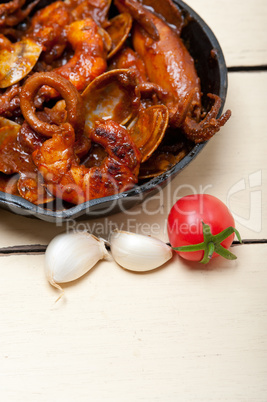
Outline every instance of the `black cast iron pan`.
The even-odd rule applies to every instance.
[[[60,200],[53,205],[53,208],[48,206],[38,206],[34,205],[20,197],[0,192],[0,207],[7,209],[19,215],[29,216],[52,222],[65,221],[71,219],[99,217],[106,215],[110,215],[128,209],[152,196],[158,191],[165,186],[196,157],[206,144],[206,142],[195,145],[189,153],[178,163],[169,170],[162,174],[126,192],[103,198],[95,199],[76,206],[64,206]],[[185,16],[190,16],[189,21],[183,30],[181,35],[190,53],[195,61],[197,71],[201,81],[201,86],[203,94],[203,103],[205,107],[205,95],[209,92],[219,95],[222,100],[219,116],[222,112],[227,92],[227,70],[223,54],[220,46],[216,38],[211,30],[198,14],[182,1],[178,0],[173,1],[185,14]],[[52,2],[43,0],[39,3],[44,6]],[[211,50],[214,56],[211,58]]]

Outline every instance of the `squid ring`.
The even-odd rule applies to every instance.
[[[22,88],[20,96],[20,104],[22,113],[24,118],[31,127],[33,129],[40,134],[47,137],[52,137],[53,135],[62,133],[62,127],[55,124],[50,124],[43,121],[38,118],[35,112],[34,99],[42,85],[47,85],[55,89],[62,97],[66,101],[67,121],[73,128],[78,138],[82,136],[84,128],[84,114],[82,98],[76,88],[65,78],[53,72],[45,73],[42,72],[33,74],[25,83]]]

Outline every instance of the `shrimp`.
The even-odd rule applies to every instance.
[[[108,155],[103,161],[101,165],[89,168],[79,163],[79,160],[73,150],[75,138],[75,134],[71,125],[67,123],[62,125],[62,134],[56,134],[51,138],[44,142],[42,146],[32,154],[34,162],[43,177],[48,189],[53,195],[71,203],[78,204],[96,198],[109,196],[130,189],[138,180],[138,174],[140,165],[141,155],[139,151],[134,144],[128,131],[118,124],[111,120],[103,120],[96,123],[95,128],[90,137],[93,142],[104,147]]]
[[[43,49],[42,60],[48,64],[61,56],[66,46],[67,42],[65,31],[65,26],[70,24],[73,20],[73,17],[63,1],[57,1],[40,10],[33,16],[30,26],[26,34],[26,36],[32,39],[42,46]]]
[[[55,72],[68,79],[79,91],[83,91],[88,84],[95,78],[106,70],[107,66],[106,59],[108,48],[107,41],[102,29],[97,26],[93,19],[89,18],[88,19],[74,22],[66,28],[67,34],[67,40],[74,50],[75,52],[73,57],[65,65],[54,70]]]
[[[74,50],[74,55],[66,64],[53,70],[53,72],[65,78],[74,85],[79,92],[82,92],[91,81],[106,70],[107,66],[106,58],[109,47],[108,42],[108,35],[104,33],[103,29],[97,26],[95,22],[90,18],[82,21],[75,21],[66,27],[66,37],[68,42]],[[58,93],[53,89],[52,89],[45,86],[39,90],[37,102],[41,103],[45,100],[57,97]]]

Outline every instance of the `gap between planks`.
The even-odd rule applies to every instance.
[[[46,250],[47,246],[47,245],[34,244],[32,245],[23,245],[6,247],[0,248],[0,256],[6,256],[16,254],[44,254]],[[263,244],[267,244],[267,239],[243,239],[241,244],[237,241],[232,242],[232,247],[244,245]]]
[[[267,71],[267,65],[257,65],[255,66],[232,66],[227,68],[228,73],[235,72],[250,72],[248,71],[254,72],[258,72]]]

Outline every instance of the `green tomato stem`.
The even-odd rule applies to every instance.
[[[224,230],[216,235],[212,235],[210,228],[210,226],[202,222],[203,228],[203,233],[204,241],[198,244],[191,245],[178,247],[172,247],[174,250],[182,252],[190,252],[204,250],[204,255],[200,263],[207,264],[210,260],[214,252],[229,260],[233,260],[237,258],[235,255],[221,245],[221,242],[231,235],[233,233],[235,233],[240,243],[242,243],[241,237],[238,231],[233,227],[229,227]]]

